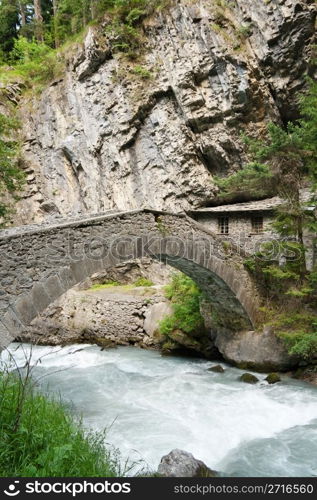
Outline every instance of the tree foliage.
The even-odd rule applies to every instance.
[[[2,0],[0,6],[0,53],[1,59],[4,59],[7,54],[12,50],[14,45],[14,40],[18,37],[19,17],[19,12],[17,6],[17,2],[10,0]]]
[[[200,311],[200,300],[202,293],[193,280],[187,276],[181,273],[175,273],[172,278],[171,282],[166,288],[166,296],[171,302],[173,314],[163,319],[160,324],[160,332],[165,335],[167,335],[173,331],[179,329],[188,334],[201,330],[204,324]]]

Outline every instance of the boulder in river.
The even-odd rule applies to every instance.
[[[257,377],[252,374],[248,373],[243,373],[239,378],[239,380],[245,383],[251,384],[255,384],[260,381],[259,380]]]
[[[221,373],[225,372],[225,369],[220,365],[213,365],[212,367],[208,368],[208,371],[211,371],[217,373]]]
[[[210,469],[201,461],[196,459],[191,453],[178,449],[174,449],[167,455],[163,456],[158,468],[158,475],[165,477],[217,477],[218,473]]]
[[[286,371],[292,368],[298,364],[298,360],[295,356],[291,356],[287,351],[285,344],[282,339],[277,337],[271,327],[266,326],[260,332],[252,331],[230,332],[226,331],[218,333],[215,342],[216,346],[225,359],[239,368],[263,372]]]
[[[273,372],[269,374],[268,375],[265,379],[269,384],[273,384],[277,383],[281,381],[281,378],[279,374],[274,372]]]

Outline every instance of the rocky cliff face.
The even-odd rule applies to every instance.
[[[66,74],[44,91],[40,99],[22,100],[20,107],[24,123],[27,188],[18,206],[16,223],[39,221],[52,212],[62,214],[103,211],[113,209],[129,210],[149,205],[153,208],[180,211],[208,204],[215,194],[214,176],[226,174],[240,167],[247,158],[240,136],[240,129],[255,135],[261,134],[266,123],[271,120],[284,121],[296,117],[296,97],[304,82],[304,74],[310,71],[311,46],[314,40],[315,4],[313,0],[205,0],[197,1],[181,0],[172,2],[172,8],[144,21],[144,53],[138,61],[131,62],[121,55],[112,52],[109,40],[103,35],[106,26],[90,29],[83,46],[79,46],[69,54]]]

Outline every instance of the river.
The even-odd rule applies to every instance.
[[[159,352],[142,350],[134,347],[121,347],[102,351],[95,345],[75,345],[62,348],[34,346],[32,352],[33,376],[38,379],[41,389],[60,396],[66,402],[70,403],[73,410],[77,415],[82,415],[84,425],[89,428],[100,429],[108,428],[107,441],[120,450],[123,462],[127,457],[132,461],[139,460],[151,469],[156,470],[161,457],[175,448],[180,448],[188,451],[214,469],[222,471],[225,475],[244,476],[317,476],[317,387],[285,377],[282,382],[274,385],[268,385],[263,374],[256,374],[261,380],[257,385],[250,385],[240,382],[238,378],[242,371],[222,363],[225,373],[216,373],[208,371],[213,362],[199,359],[162,356]],[[16,364],[22,367],[32,348],[28,345],[11,344],[10,349]],[[8,353],[2,353],[2,360],[8,362]]]

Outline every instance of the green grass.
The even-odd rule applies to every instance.
[[[141,277],[132,284],[136,287],[150,287],[154,286],[154,283],[150,280],[146,278],[142,277]]]
[[[108,281],[105,283],[92,285],[89,289],[91,291],[96,291],[109,288],[120,286],[122,286],[119,282],[115,281]]]
[[[152,77],[152,73],[146,68],[140,65],[136,65],[133,69],[132,71],[135,75],[139,76],[143,79],[149,79]]]
[[[130,284],[122,284],[116,281],[108,281],[105,283],[101,284],[97,284],[91,285],[93,286],[89,288],[89,291],[97,291],[105,289],[107,289],[115,287],[119,287],[123,290],[132,290],[133,288],[144,287],[150,287],[154,286],[154,283],[150,280],[146,278],[142,277],[139,277],[134,283]]]
[[[58,477],[114,477],[118,476],[117,456],[106,449],[104,442],[104,433],[85,432],[80,422],[76,421],[60,402],[52,400],[36,391],[30,377],[22,378],[21,374],[0,373],[0,477],[45,477],[49,476]]]

